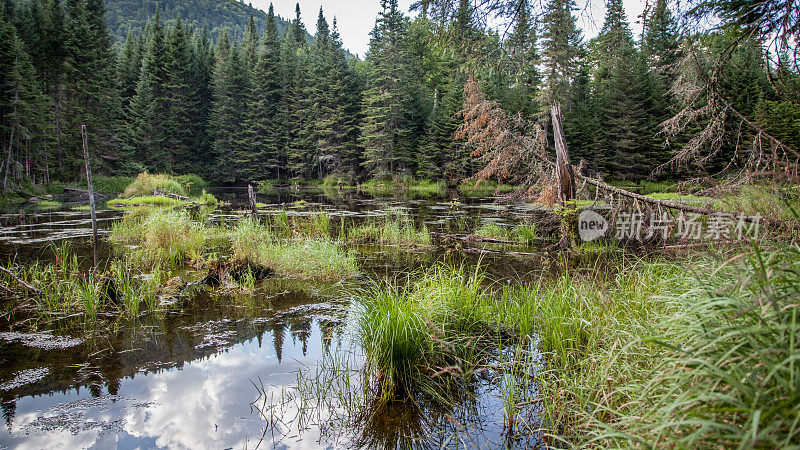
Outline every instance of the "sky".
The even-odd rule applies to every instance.
[[[309,32],[313,35],[316,30],[316,18],[321,5],[326,17],[331,24],[334,16],[336,16],[341,37],[345,47],[353,53],[363,58],[368,48],[369,40],[369,33],[372,29],[380,7],[380,0],[329,0],[325,1],[315,0],[299,0],[302,20]],[[603,0],[577,0],[581,10],[576,12],[579,18],[578,24],[582,29],[587,40],[596,35],[602,25],[604,14]],[[637,24],[637,17],[643,10],[645,0],[624,0],[624,5],[634,36],[638,38],[641,31],[641,25]],[[276,13],[286,19],[294,19],[296,0],[272,0]],[[266,11],[270,5],[270,0],[250,0],[253,6]],[[399,7],[407,13],[412,0],[399,0]]]

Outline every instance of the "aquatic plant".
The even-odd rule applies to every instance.
[[[123,261],[114,261],[106,271],[84,268],[79,264],[78,257],[68,242],[64,241],[61,245],[53,247],[54,257],[53,262],[49,264],[36,263],[23,267],[13,265],[5,269],[30,286],[16,295],[22,309],[50,319],[61,317],[81,317],[85,326],[92,326],[98,322],[101,313],[111,313],[135,317],[140,314],[143,301],[151,311],[157,306],[154,300],[157,284],[141,281],[132,267],[125,266]]]
[[[507,227],[498,224],[492,221],[486,221],[482,223],[481,227],[475,230],[474,235],[489,238],[501,240],[509,240],[509,231]]]
[[[477,306],[488,298],[487,292],[481,287],[482,277],[478,272],[467,273],[463,270],[444,266],[437,266],[427,271],[409,275],[418,280],[403,287],[386,282],[377,284],[359,296],[362,311],[358,323],[359,340],[367,358],[366,370],[372,375],[376,397],[382,402],[423,393],[430,398],[446,402],[451,388],[469,379],[486,351],[481,342],[498,338],[480,315]]]
[[[511,237],[519,244],[529,246],[540,240],[541,238],[538,233],[535,223],[531,222],[524,222],[513,227],[510,233]]]
[[[444,192],[444,183],[440,182],[435,182],[427,179],[419,180],[409,176],[397,176],[393,177],[377,177],[358,185],[359,189],[369,194],[382,196],[410,194],[423,197],[442,195]]]
[[[319,212],[304,216],[293,217],[291,224],[293,234],[297,237],[310,237],[314,238],[327,237],[330,235],[331,225],[331,219],[329,214],[324,212]],[[283,222],[276,222],[276,228],[283,228]]]
[[[343,250],[340,246],[328,239],[315,239],[299,242],[295,241],[272,243],[259,246],[258,262],[262,265],[274,269],[276,273],[283,276],[322,280],[336,280],[350,277],[358,274],[358,266],[355,256],[350,252]]]
[[[230,231],[229,236],[231,244],[231,250],[235,260],[250,263],[260,263],[262,247],[272,242],[273,238],[270,229],[254,219],[248,217],[238,221]]]
[[[370,218],[366,223],[350,229],[346,236],[349,241],[355,243],[375,243],[385,245],[412,246],[428,246],[432,242],[427,226],[423,224],[417,228],[407,212],[399,209],[390,210],[385,216],[378,219]]]
[[[142,206],[178,206],[186,204],[187,202],[182,200],[161,196],[145,195],[147,196],[139,196],[127,198],[120,198],[112,199],[107,201],[107,206],[114,208]]]
[[[207,242],[217,235],[216,230],[207,226],[202,223],[193,221],[187,212],[158,209],[139,209],[134,212],[112,226],[110,238],[112,242],[116,242],[136,245],[136,247],[126,247],[125,252],[130,258],[132,263],[139,265],[159,266],[174,268],[197,259],[207,251]]]
[[[458,186],[458,191],[465,197],[485,197],[500,194],[506,194],[514,191],[518,189],[517,187],[506,184],[499,184],[495,181],[491,180],[480,180],[476,182],[475,180],[463,180]]]

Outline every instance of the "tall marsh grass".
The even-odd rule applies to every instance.
[[[139,209],[129,214],[121,221],[114,223],[111,230],[111,242],[127,244],[126,252],[134,262],[140,265],[159,266],[167,268],[174,268],[198,259],[207,252],[211,239],[217,235],[214,229],[200,222],[193,221],[187,212],[159,209]]]
[[[425,272],[410,274],[407,286],[385,282],[377,284],[360,296],[361,312],[358,323],[359,339],[367,357],[366,371],[372,375],[376,398],[383,403],[423,393],[429,398],[446,402],[450,389],[470,380],[479,362],[486,356],[485,343],[500,338],[481,316],[479,305],[488,299],[488,294],[482,286],[483,276],[478,272],[469,272],[444,266],[437,266]]]
[[[54,261],[48,265],[38,263],[22,267],[13,265],[8,268],[19,278],[35,288],[38,292],[30,293],[20,300],[31,300],[35,306],[32,312],[48,318],[63,316],[81,316],[87,326],[97,322],[101,313],[110,312],[129,317],[136,317],[142,312],[141,304],[145,304],[149,310],[158,306],[154,300],[157,284],[139,280],[136,275],[138,271],[133,267],[127,266],[122,262],[116,260],[107,271],[93,271],[80,265],[77,254],[73,252],[70,245],[66,242],[54,249]]]
[[[741,448],[786,448],[800,444],[800,411],[797,407],[800,396],[800,303],[800,248],[794,246],[765,255],[756,249],[728,267],[720,266],[712,274],[697,277],[697,286],[683,294],[667,296],[663,301],[676,311],[659,321],[652,334],[641,337],[661,350],[649,367],[640,367],[629,386],[619,386],[608,394],[630,400],[605,406],[600,412],[608,419],[598,423],[595,414],[595,442],[603,445],[684,448],[736,447]]]
[[[418,228],[407,212],[399,210],[391,210],[384,216],[379,219],[370,218],[366,223],[350,229],[347,233],[347,239],[354,243],[374,243],[384,245],[411,246],[429,246],[431,242],[431,237],[426,225],[422,224]]]
[[[146,172],[139,174],[125,189],[123,193],[123,198],[138,197],[152,195],[156,189],[160,189],[184,196],[188,196],[189,193],[186,187],[182,183],[172,176],[167,174],[150,174]]]

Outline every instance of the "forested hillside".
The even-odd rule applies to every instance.
[[[131,33],[137,34],[142,31],[158,9],[163,20],[170,23],[178,17],[182,18],[187,27],[199,30],[208,28],[211,36],[216,37],[224,30],[228,30],[231,36],[244,36],[250,16],[253,16],[257,30],[261,33],[266,29],[267,13],[237,0],[106,0],[107,15],[109,30],[117,41],[122,41]],[[291,23],[278,16],[278,31],[282,36]],[[308,35],[309,43],[312,37]]]
[[[0,101],[5,183],[75,178],[81,169],[80,124],[87,124],[98,172],[132,175],[140,171],[198,173],[218,183],[241,183],[265,179],[319,179],[333,175],[350,181],[397,174],[455,182],[477,173],[487,162],[463,141],[465,84],[474,79],[481,93],[504,109],[525,133],[527,120],[549,126],[545,113],[554,102],[562,105],[564,128],[573,163],[588,173],[632,180],[676,176],[676,170],[705,175],[752,161],[752,154],[743,150],[757,134],[733,115],[710,115],[717,98],[671,91],[674,82],[713,75],[715,92],[759,129],[781,139],[789,147],[800,148],[800,106],[772,80],[798,84],[796,67],[765,63],[764,43],[731,27],[681,37],[667,0],[660,0],[647,11],[643,36],[633,36],[620,0],[609,0],[601,34],[587,42],[577,27],[573,0],[550,0],[539,22],[534,19],[534,6],[524,0],[516,4],[514,25],[504,36],[477,24],[469,1],[462,0],[452,14],[444,15],[423,8],[413,21],[397,8],[397,0],[381,0],[382,9],[371,35],[370,49],[365,61],[348,59],[336,26],[321,11],[315,12],[318,32],[309,44],[300,8],[284,34],[270,9],[263,20],[252,15],[242,33],[224,31],[216,38],[180,19],[166,24],[164,9],[177,16],[178,2],[160,2],[142,33],[132,33],[116,50],[106,26],[103,0],[6,0],[3,5],[0,33],[0,70],[4,75]],[[665,165],[676,153],[696,154],[702,150],[709,154],[699,165]],[[677,113],[689,114],[665,134],[660,124]],[[238,2],[219,2],[215,11],[230,11],[248,12]],[[527,167],[497,170],[498,177],[512,180]],[[688,49],[693,49],[690,69],[680,68]],[[128,3],[112,1],[113,14],[121,14]],[[225,24],[222,12],[212,24]],[[183,2],[183,7],[212,2]]]

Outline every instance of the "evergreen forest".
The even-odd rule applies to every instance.
[[[316,180],[331,177],[350,183],[376,177],[404,175],[456,184],[484,167],[462,134],[465,84],[472,78],[486,97],[518,120],[539,120],[556,98],[562,106],[565,139],[574,164],[588,174],[632,181],[719,172],[735,161],[743,138],[738,120],[696,116],[678,133],[664,133],[663,123],[685,108],[672,89],[687,42],[704,50],[705,64],[722,61],[715,84],[734,109],[791,148],[800,148],[800,103],[778,89],[772,79],[779,70],[798,80],[790,68],[767,64],[765,38],[741,32],[734,23],[702,34],[681,29],[666,0],[659,0],[645,11],[641,36],[633,34],[621,0],[608,0],[601,31],[588,41],[577,26],[577,7],[573,0],[550,0],[541,12],[526,0],[513,3],[513,26],[502,32],[478,23],[471,1],[461,0],[450,14],[438,14],[424,2],[416,5],[413,19],[398,8],[397,0],[382,0],[366,57],[361,61],[345,51],[332,11],[315,11],[316,33],[310,38],[299,5],[290,23],[237,2],[150,2],[133,12],[133,2],[93,0],[3,0],[0,16],[0,121],[3,183],[73,181],[83,165],[80,128],[86,124],[96,173],[131,176],[144,171],[179,174],[196,173],[217,184],[238,184],[263,180]],[[700,165],[669,164],[710,121],[722,133]],[[192,18],[193,8],[208,16],[202,21]],[[519,174],[503,173],[496,176],[511,180]]]

